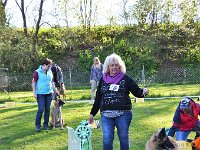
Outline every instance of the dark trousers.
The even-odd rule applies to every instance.
[[[44,111],[44,121],[43,125],[48,125],[49,121],[50,112],[50,108],[52,99],[52,94],[37,94],[37,96],[38,110],[36,115],[35,124],[36,126],[40,126],[41,124],[41,119]]]

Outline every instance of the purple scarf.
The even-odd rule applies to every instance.
[[[116,84],[122,79],[125,74],[120,71],[116,73],[115,76],[112,77],[108,74],[110,73],[107,73],[103,74],[103,80],[107,83]]]

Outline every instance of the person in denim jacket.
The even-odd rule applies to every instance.
[[[100,78],[101,80],[102,75],[103,65],[100,61],[98,57],[94,57],[93,61],[93,65],[91,67],[90,79],[91,89],[91,103],[93,103],[94,99],[95,92],[99,83]]]
[[[103,150],[113,150],[114,130],[116,126],[120,144],[120,150],[129,150],[129,128],[132,118],[132,105],[130,95],[129,97],[130,91],[134,96],[142,98],[149,92],[146,88],[143,89],[139,88],[135,81],[129,77],[126,73],[126,69],[125,65],[120,56],[116,54],[112,54],[107,56],[104,63],[103,70],[103,77],[100,79],[96,94],[95,100],[88,119],[88,123],[93,123],[94,117],[100,109],[101,116],[101,120],[103,136]]]

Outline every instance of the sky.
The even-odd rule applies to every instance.
[[[98,21],[97,24],[105,24],[109,22],[107,22],[107,18],[113,14],[114,15],[119,15],[121,8],[121,4],[122,0],[94,0],[98,6],[98,13],[97,11],[99,23]],[[61,6],[58,3],[59,0],[45,0],[43,8],[44,8],[43,15],[43,22],[47,22],[51,24],[55,24],[59,22],[60,26],[65,26],[66,24],[64,15],[59,11]],[[6,5],[7,17],[9,19],[12,26],[22,27],[23,24],[21,15],[20,11],[15,2],[15,0],[8,0],[7,7]],[[36,18],[37,14],[37,12],[33,9],[37,7],[38,7],[40,0],[25,0],[25,5],[27,8],[26,14],[27,16],[27,23],[29,27],[30,27],[34,25],[34,19]],[[69,25],[70,26],[78,25],[78,22],[76,18],[72,8],[70,8],[71,12],[70,11],[68,15]],[[72,0],[73,2],[69,5],[75,5],[76,2],[77,4],[79,0]],[[131,3],[135,2],[135,0],[131,0]],[[20,3],[20,0],[17,1]]]
[[[104,25],[109,23],[108,18],[113,15],[113,16],[117,16],[115,19],[118,24],[122,23],[120,19],[120,14],[122,14],[122,4],[123,0],[93,0],[93,3],[98,6],[98,10],[96,13],[98,17],[96,23],[96,25]],[[63,5],[59,5],[61,4],[58,2],[62,0],[45,0],[44,2],[43,11],[42,22],[45,23],[43,26],[49,26],[49,24],[54,25],[66,26],[66,18],[62,11]],[[11,26],[23,27],[23,23],[20,10],[16,4],[15,0],[8,0],[7,6],[6,7],[7,17],[9,21]],[[40,8],[39,7],[40,0],[23,0],[25,1],[25,5],[27,9],[26,13],[27,19],[27,23],[28,27],[34,27],[35,25],[35,20],[37,19],[37,15],[38,13],[36,8]],[[77,5],[80,0],[69,0],[68,9],[68,25],[70,26],[74,26],[79,25],[76,12],[78,12],[79,7]],[[134,5],[137,0],[128,0],[127,7],[128,8]],[[180,13],[181,12],[175,11],[172,20],[174,21],[178,21],[177,17]],[[184,0],[174,0],[174,3],[179,3],[183,1]],[[20,4],[20,0],[16,0],[19,2]],[[199,12],[200,14],[200,10],[199,8]],[[161,1],[164,2],[165,0]]]

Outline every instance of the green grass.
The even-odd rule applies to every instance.
[[[37,104],[21,104],[17,103],[16,107],[10,108],[0,108],[0,132],[1,130],[0,139],[0,150],[8,150],[6,149],[18,150],[25,149],[30,150],[34,149],[41,150],[45,149],[54,150],[62,150],[67,149],[68,145],[68,135],[67,128],[61,130],[58,128],[54,130],[46,131],[43,130],[37,134],[34,129],[34,121],[37,108]],[[131,150],[143,150],[146,142],[152,134],[158,130],[158,128],[166,127],[170,127],[173,114],[178,103],[180,99],[168,99],[164,100],[149,100],[142,103],[133,103],[133,110],[134,114],[132,122],[130,128],[130,138]],[[86,120],[88,118],[91,107],[90,103],[75,103],[71,102],[65,104],[62,109],[64,119],[66,124],[71,127],[75,129],[79,125],[82,120]],[[102,147],[102,135],[101,128],[97,129],[92,129],[92,144],[93,150],[100,150]],[[115,135],[114,146],[116,150],[119,149],[119,142],[116,133]],[[99,112],[95,119],[100,119]]]
[[[148,93],[147,98],[150,97],[158,97],[173,96],[171,97],[178,96],[187,96],[187,95],[191,96],[195,96],[200,95],[200,84],[196,84],[178,85],[162,85],[158,84],[160,85],[149,86],[147,87],[149,90],[149,95]],[[9,92],[11,93],[0,92],[0,103],[6,102],[6,101],[25,102],[36,102],[32,92],[33,91],[24,91],[22,92]],[[90,98],[90,89],[74,89],[70,90],[66,90],[66,98],[68,101],[73,100],[89,100]],[[131,98],[133,98],[133,96],[134,95],[130,94]]]
[[[6,101],[23,102],[36,102],[35,98],[33,96],[33,92],[31,91],[24,91],[20,92],[11,92],[7,93],[3,92],[0,92],[0,103],[6,102]],[[81,89],[83,90],[79,89],[81,90],[66,90],[66,98],[68,101],[73,100],[83,100],[88,99],[89,101],[90,97],[90,90],[88,89]]]
[[[16,103],[16,106],[9,108],[0,108],[0,149],[5,150],[9,149],[16,150],[26,149],[27,150],[41,150],[45,149],[54,150],[63,150],[68,148],[68,136],[67,127],[63,130],[58,129],[54,130],[46,131],[43,130],[37,134],[34,129],[34,122],[37,109],[37,105],[34,103]],[[173,115],[176,108],[180,100],[179,98],[169,98],[162,100],[147,100],[143,103],[133,103],[133,111],[134,113],[132,122],[130,128],[130,140],[131,150],[143,150],[146,142],[150,137],[154,133],[160,128],[165,127],[170,127]],[[82,103],[67,102],[62,109],[64,119],[66,124],[71,127],[75,129],[79,125],[82,120],[88,119],[89,113],[92,106],[88,103],[80,102]],[[153,87],[148,87],[150,92],[148,97],[172,96],[200,95],[200,85],[172,85],[168,86],[160,85]],[[3,102],[7,101],[7,100],[19,102],[35,102],[35,100],[32,96],[32,92],[31,91],[27,92],[10,92],[10,100],[8,94],[4,93],[0,93],[0,101]],[[98,150],[102,149],[102,134],[101,129],[92,129],[92,144],[93,150]],[[66,100],[70,101],[69,97],[71,96],[71,99],[79,99],[86,95],[90,95],[90,90],[88,89],[86,90],[77,90],[67,91],[68,99]],[[120,149],[119,148],[119,143],[118,138],[116,133],[115,135],[114,146],[116,150]],[[95,119],[100,119],[99,112]],[[0,106],[7,106],[1,103]],[[192,137],[195,135],[191,134],[190,136]]]
[[[191,96],[200,95],[200,84],[189,84],[185,85],[158,85],[149,87],[149,93],[148,97],[152,97],[169,96],[188,96],[186,95]]]

